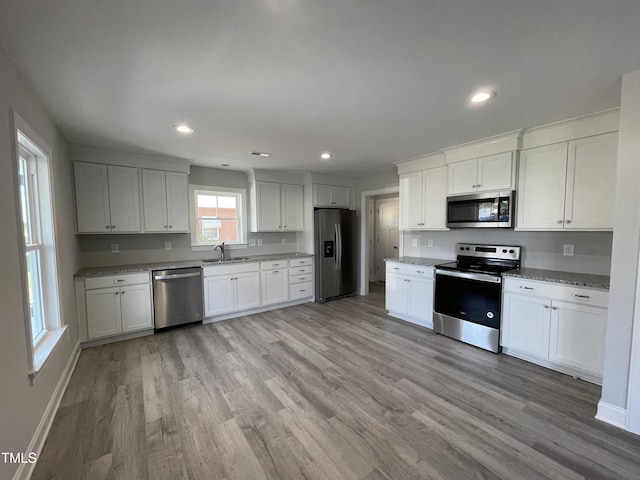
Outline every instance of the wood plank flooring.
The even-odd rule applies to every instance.
[[[390,480],[419,479],[640,479],[640,438],[593,420],[601,388],[504,355],[494,355],[386,316],[383,295],[374,293],[366,297],[354,297],[324,304],[307,304],[203,326],[198,326],[83,350],[32,478],[73,480],[282,479]]]

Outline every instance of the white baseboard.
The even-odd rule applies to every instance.
[[[47,406],[37,428],[27,449],[26,452],[35,452],[39,457],[63,396],[65,392],[75,367],[81,351],[79,341],[75,346],[73,351],[65,367]],[[12,480],[27,480],[31,478],[36,465],[36,463],[21,463],[16,471]]]
[[[254,314],[259,313],[263,313],[269,311],[307,303],[314,302],[315,298],[311,297],[279,304],[271,305],[257,308],[249,310],[239,311],[227,314],[205,318],[202,322],[204,324],[208,324]]]
[[[622,429],[626,429],[626,409],[601,401],[598,403],[596,419]]]

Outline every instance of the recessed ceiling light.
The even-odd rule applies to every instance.
[[[174,125],[175,130],[181,133],[186,134],[190,134],[194,132],[194,129],[184,124],[177,124],[179,125]]]
[[[480,90],[472,95],[470,98],[470,102],[475,103],[482,103],[487,101],[495,97],[496,96],[496,92],[495,91],[487,90]]]
[[[251,151],[250,154],[263,157],[269,157],[273,155],[270,153],[263,152]]]
[[[326,152],[325,152],[320,155],[321,159],[326,160],[330,159],[333,156],[330,153]]]

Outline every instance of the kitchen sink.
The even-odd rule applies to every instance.
[[[218,263],[233,262],[237,262],[248,261],[254,259],[251,257],[231,257],[233,258],[217,259],[209,259],[201,260],[205,263]]]

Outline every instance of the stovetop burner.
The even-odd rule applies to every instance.
[[[519,268],[517,264],[513,263],[502,265],[475,263],[471,263],[456,261],[458,262],[453,262],[437,265],[437,268],[448,270],[464,272],[482,273],[487,274],[498,275],[504,272]]]
[[[457,261],[441,264],[436,266],[438,269],[472,273],[479,273],[493,275],[500,275],[504,272],[520,268],[520,247],[516,246],[507,246],[464,244],[456,244],[456,251],[458,252]]]

